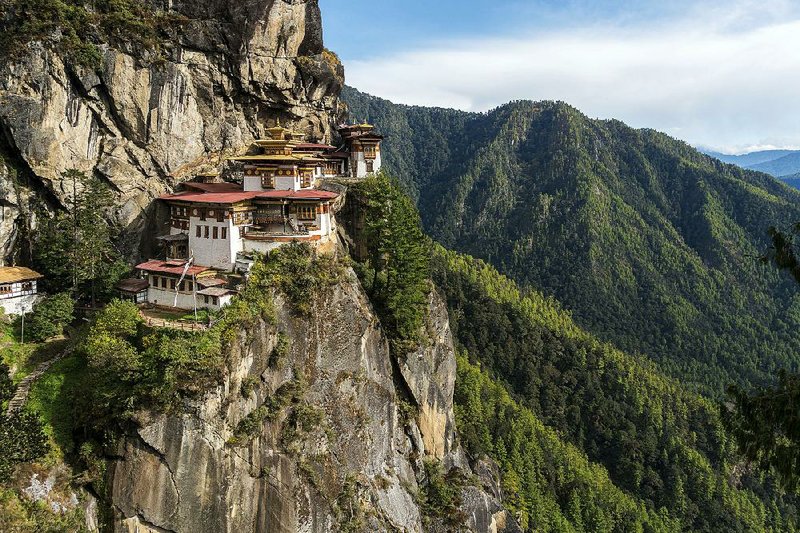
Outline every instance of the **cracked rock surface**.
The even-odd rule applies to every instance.
[[[400,373],[392,362],[386,337],[354,273],[349,270],[343,281],[315,299],[312,316],[299,316],[288,303],[277,297],[278,320],[275,325],[263,323],[241,332],[229,355],[229,365],[223,382],[201,399],[188,403],[180,414],[160,415],[145,422],[120,445],[120,458],[109,468],[117,532],[285,532],[392,531],[415,532],[447,530],[424,525],[416,496],[424,477],[423,458],[441,459],[446,468],[459,467],[472,482],[463,488],[463,509],[470,532],[516,532],[514,521],[479,477],[473,476],[462,451],[458,448],[453,425],[452,398],[455,375],[455,357],[444,304],[435,293],[430,297],[429,329],[436,337],[412,355],[416,359]],[[255,433],[243,439],[234,439],[239,423],[283,394],[291,384],[293,398],[260,419]],[[399,399],[406,390],[417,391],[419,417],[404,418]],[[281,334],[290,341],[288,353],[277,361],[273,351]]]
[[[344,71],[334,56],[323,49],[320,11],[316,0],[249,0],[241,3],[224,0],[172,0],[169,9],[187,20],[164,44],[159,57],[147,51],[122,50],[101,46],[103,68],[96,71],[68,64],[41,43],[33,42],[19,58],[0,64],[0,208],[0,261],[8,261],[25,252],[20,233],[36,224],[34,211],[52,211],[67,205],[72,189],[60,177],[65,170],[74,168],[101,176],[111,185],[118,203],[108,218],[125,229],[127,251],[135,255],[146,225],[146,213],[153,199],[196,170],[216,166],[225,155],[241,152],[278,119],[316,139],[329,140]]]

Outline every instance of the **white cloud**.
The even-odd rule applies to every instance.
[[[636,127],[653,127],[690,142],[738,153],[751,146],[800,147],[800,19],[791,17],[794,11],[790,1],[756,2],[745,0],[720,8],[692,11],[689,19],[663,26],[627,28],[611,25],[561,30],[524,37],[451,42],[367,61],[346,61],[348,83],[364,91],[401,103],[450,107],[476,111],[488,109],[514,99],[563,100],[577,107],[590,116],[621,119]]]

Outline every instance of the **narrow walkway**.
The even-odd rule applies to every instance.
[[[68,347],[53,358],[40,364],[34,371],[23,379],[18,385],[14,395],[9,402],[5,416],[10,416],[21,409],[27,400],[31,388],[34,382],[40,377],[55,363],[72,353],[74,347]]]
[[[157,328],[166,328],[184,331],[197,332],[209,330],[209,325],[193,322],[171,321],[166,319],[150,317],[146,315],[142,314],[142,316],[147,326]]]

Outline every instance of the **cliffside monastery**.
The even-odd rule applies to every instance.
[[[268,139],[256,140],[248,154],[230,159],[241,169],[226,181],[213,174],[200,175],[183,185],[183,190],[158,198],[169,210],[169,233],[158,238],[164,249],[164,258],[150,260],[136,266],[140,278],[124,280],[117,286],[121,296],[139,303],[183,309],[219,309],[228,304],[236,292],[236,280],[247,274],[253,262],[253,252],[266,253],[288,242],[306,242],[321,248],[333,245],[336,230],[332,207],[339,195],[323,188],[327,179],[363,179],[381,169],[381,137],[370,124],[343,125],[338,128],[343,143],[339,147],[306,142],[303,135],[277,125],[267,130]]]

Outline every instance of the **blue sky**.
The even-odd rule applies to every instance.
[[[321,0],[327,46],[339,54],[345,65],[348,84],[399,103],[442,106],[482,112],[513,99],[547,99],[568,101],[592,117],[619,118],[636,127],[652,127],[693,143],[732,153],[767,147],[800,148],[800,0],[597,1],[439,0]]]

